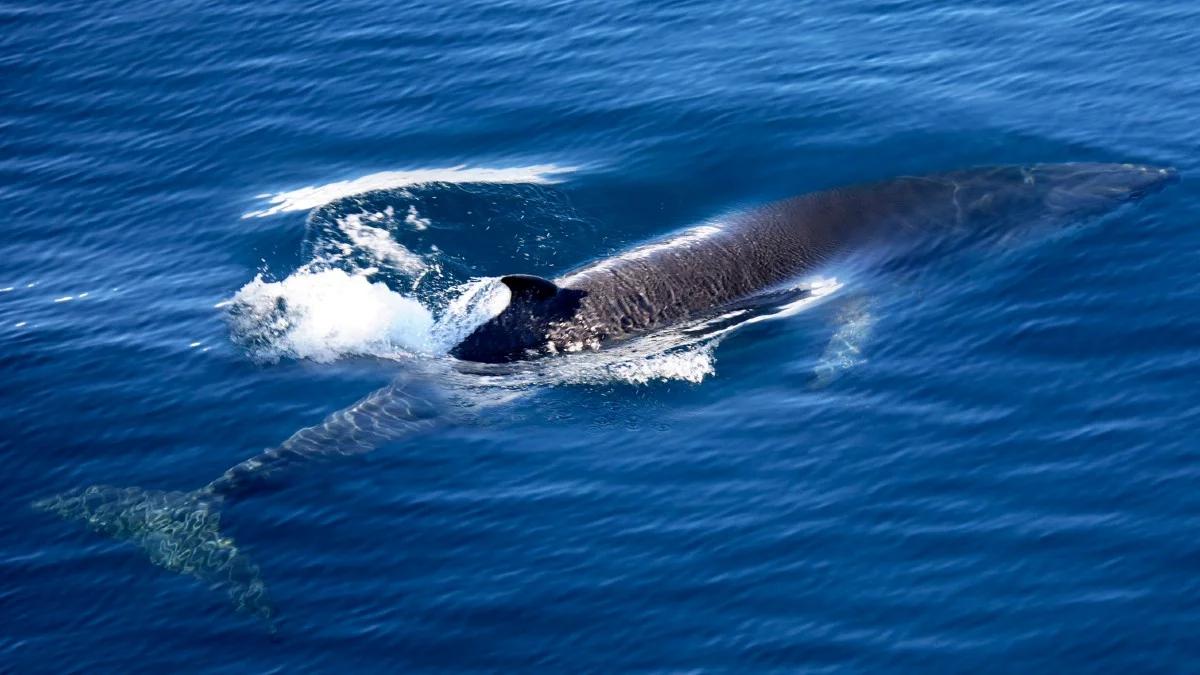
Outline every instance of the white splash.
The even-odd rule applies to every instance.
[[[414,229],[419,231],[428,229],[432,222],[428,218],[424,218],[420,216],[415,206],[410,205],[404,220],[404,222]]]
[[[339,219],[337,224],[351,242],[350,249],[342,251],[342,255],[349,255],[356,250],[366,253],[379,262],[401,272],[412,275],[419,275],[427,266],[422,259],[394,239],[389,231],[384,228],[375,226],[370,223],[383,220],[387,215],[381,212],[373,214],[351,214]]]
[[[364,276],[352,275],[336,268],[313,272],[300,271],[279,282],[266,282],[260,276],[239,290],[231,302],[229,316],[235,337],[250,347],[257,357],[269,361],[290,357],[328,362],[344,356],[359,355],[392,358],[431,351],[432,314],[416,300],[397,293],[382,283],[372,283]]]
[[[471,281],[458,287],[451,292],[455,295],[432,328],[431,342],[438,353],[446,353],[469,335],[478,327],[501,313],[511,301],[511,290],[496,277],[489,277]]]
[[[634,360],[616,363],[608,372],[616,379],[633,384],[644,384],[654,381],[662,381],[679,380],[698,384],[707,377],[715,374],[715,343],[687,350],[657,355],[641,360]]]
[[[392,189],[437,182],[460,183],[471,183],[546,184],[558,182],[560,175],[572,172],[576,168],[549,164],[519,167],[499,168],[472,168],[464,166],[406,171],[390,171],[371,174],[352,180],[340,181],[318,186],[312,186],[271,194],[258,195],[270,206],[243,214],[243,218],[264,217],[280,213],[312,209],[338,199],[375,190]]]

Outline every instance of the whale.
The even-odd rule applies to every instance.
[[[852,255],[878,265],[912,250],[920,243],[956,235],[982,235],[1037,221],[1062,222],[1101,214],[1160,190],[1179,178],[1173,168],[1134,164],[1098,163],[1063,163],[980,167],[919,176],[903,176],[887,180],[820,191],[769,204],[674,233],[574,269],[553,280],[526,274],[510,274],[499,279],[510,295],[504,308],[451,349],[452,356],[467,362],[496,363],[594,349],[694,319],[772,298],[800,276]]]
[[[1108,211],[1156,191],[1178,178],[1173,169],[1127,164],[1050,164],[971,169],[828,190],[778,202],[668,235],[582,266],[554,280],[530,275],[508,275],[498,282],[510,294],[506,304],[453,348],[454,359],[418,360],[394,375],[392,382],[313,426],[300,429],[282,442],[230,467],[206,484],[189,491],[94,485],[38,499],[32,506],[140,549],[154,565],[224,590],[236,611],[256,618],[274,633],[277,614],[261,570],[221,524],[225,504],[276,488],[295,470],[323,460],[365,454],[391,442],[409,441],[513,399],[502,381],[493,389],[461,363],[499,363],[598,348],[714,313],[792,298],[794,278],[849,256],[875,266],[910,253],[932,238],[996,234],[1024,223],[1067,220]],[[851,313],[823,362],[845,362],[857,359],[851,333],[868,332],[871,323],[862,310]],[[836,375],[833,365],[819,375],[824,382]]]

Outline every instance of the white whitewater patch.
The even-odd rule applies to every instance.
[[[670,336],[650,336],[597,351],[588,350],[567,355],[551,356],[507,365],[497,382],[501,386],[520,388],[553,385],[602,385],[620,382],[637,385],[658,381],[682,381],[697,384],[715,373],[715,349],[719,340],[689,339],[678,333]]]
[[[416,300],[397,293],[381,283],[337,269],[301,271],[279,282],[266,282],[259,276],[240,290],[230,303],[230,321],[235,337],[262,360],[273,361],[288,357],[325,362],[352,355],[394,358],[430,352],[433,318],[429,310]]]
[[[655,355],[642,360],[618,361],[604,371],[608,378],[633,384],[644,384],[654,381],[665,381],[678,380],[697,384],[715,373],[715,342],[682,351]]]
[[[286,212],[306,210],[318,207],[338,199],[376,190],[393,189],[438,182],[455,183],[546,184],[558,182],[561,175],[572,172],[576,168],[549,164],[519,167],[499,168],[473,168],[465,166],[404,171],[390,171],[371,174],[355,179],[270,194],[258,195],[270,206],[243,214],[243,218],[264,217]]]
[[[410,205],[404,220],[405,223],[417,231],[426,230],[431,225],[431,221],[427,218],[421,217],[415,206]]]
[[[350,242],[341,254],[347,257],[356,251],[368,254],[379,263],[406,274],[416,276],[423,272],[426,266],[425,261],[395,240],[387,229],[371,224],[389,218],[392,214],[384,212],[367,214],[361,213],[347,215],[337,220],[338,228],[346,235]]]
[[[496,278],[477,279],[451,290],[453,298],[435,321],[434,313],[419,301],[396,291],[381,282],[371,282],[367,276],[338,269],[313,270],[303,269],[278,282],[267,282],[259,275],[232,298],[216,306],[228,310],[232,332],[238,342],[248,347],[256,358],[270,363],[287,357],[327,363],[348,356],[367,356],[396,360],[422,356],[442,357],[476,328],[504,310],[510,300],[510,290]]]

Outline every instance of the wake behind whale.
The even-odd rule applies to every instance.
[[[477,416],[518,396],[535,395],[537,385],[588,380],[588,373],[611,373],[633,368],[627,378],[638,382],[637,365],[650,356],[710,347],[740,325],[795,311],[827,296],[841,284],[812,280],[824,270],[851,260],[858,268],[884,268],[898,259],[920,259],[966,238],[992,236],[1035,222],[1070,223],[1107,212],[1156,191],[1177,178],[1173,170],[1144,166],[1100,164],[1059,164],[973,169],[830,190],[775,203],[655,241],[579,268],[553,280],[515,274],[461,285],[438,321],[408,305],[409,325],[386,324],[382,330],[404,337],[437,335],[437,339],[403,341],[408,364],[393,383],[230,469],[196,491],[180,492],[95,486],[41,500],[35,506],[139,546],[156,565],[224,587],[238,609],[270,622],[273,612],[260,571],[220,529],[220,509],[227,500],[252,494],[272,485],[288,471],[315,459],[353,455]],[[265,335],[282,330],[300,357],[313,338],[269,312],[242,314],[238,320],[268,324]],[[346,292],[387,307],[398,307],[385,286],[354,282]],[[349,278],[336,268],[356,249],[335,246],[331,264],[307,272]],[[376,263],[401,253],[381,237],[359,231],[372,245]],[[851,363],[857,359],[856,349],[831,342],[830,363]],[[270,309],[279,305],[263,281],[249,295]],[[871,321],[855,313],[854,330],[840,330],[835,337],[865,332]]]

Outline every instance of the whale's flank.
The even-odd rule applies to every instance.
[[[1082,217],[1102,213],[1161,189],[1178,178],[1173,169],[1127,164],[1081,164],[1002,165],[912,177],[816,192],[735,214],[720,222],[692,228],[580,268],[552,282],[540,280],[541,298],[515,292],[509,307],[451,351],[462,360],[501,362],[549,352],[577,351],[666,327],[758,295],[846,254],[887,242],[895,251],[927,234],[945,232],[993,232],[1038,219]]]

